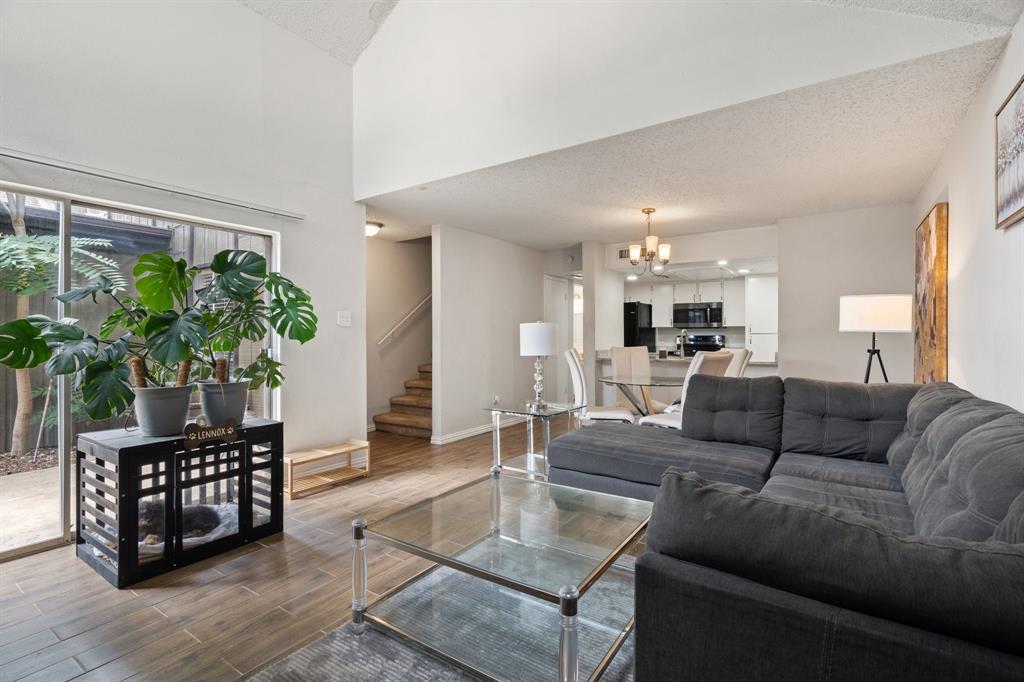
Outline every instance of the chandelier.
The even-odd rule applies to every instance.
[[[642,212],[646,217],[647,233],[643,244],[630,244],[628,250],[630,263],[633,265],[634,275],[639,276],[649,272],[655,276],[668,277],[664,274],[665,266],[670,262],[671,245],[667,243],[659,243],[659,238],[652,233],[652,220],[651,215],[655,212],[655,208],[643,208]]]

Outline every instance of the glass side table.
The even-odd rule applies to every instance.
[[[569,414],[571,422],[574,417],[579,424],[579,413],[587,406],[562,403],[546,403],[540,406],[536,406],[527,401],[497,401],[483,409],[491,412],[493,428],[492,440],[493,466],[526,474],[531,478],[540,478],[546,480],[548,471],[547,451],[550,440],[550,422],[552,418]],[[525,418],[527,423],[527,453],[503,461],[501,454],[501,419],[503,415]],[[539,420],[542,429],[543,449],[538,453],[536,446],[535,422]]]

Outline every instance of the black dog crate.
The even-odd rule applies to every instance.
[[[184,437],[148,438],[120,429],[81,434],[77,443],[77,555],[118,589],[283,530],[283,423],[262,419],[249,419],[235,431],[235,441],[206,443],[186,450]]]

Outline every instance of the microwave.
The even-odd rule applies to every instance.
[[[723,304],[718,302],[700,303],[674,303],[673,308],[673,327],[683,329],[718,328],[723,327]]]

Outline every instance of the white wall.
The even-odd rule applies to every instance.
[[[393,336],[380,347],[376,343],[431,292],[431,244],[429,239],[396,242],[371,237],[366,243],[367,292],[366,296],[367,362],[367,409],[369,417],[390,410],[389,397],[405,393],[404,381],[418,376],[417,367],[430,362],[432,346],[430,306],[423,308]]]
[[[592,404],[601,404],[602,389],[597,379],[601,370],[596,358],[598,352],[606,351],[613,346],[621,346],[623,342],[623,324],[624,280],[622,274],[605,267],[606,245],[596,242],[583,242],[582,247],[584,302],[583,324],[584,328],[584,378],[587,383],[587,392]]]
[[[435,225],[432,230],[433,254],[432,283],[433,295],[433,443],[443,443],[490,430],[490,414],[483,409],[497,396],[504,400],[525,400],[532,396],[533,358],[519,357],[519,323],[542,320],[543,314],[543,253],[455,227]]]
[[[395,7],[355,66],[356,196],[364,198],[605,137],[963,45],[999,31],[918,16],[821,3],[595,2],[579,0],[559,2],[401,2]]]
[[[896,205],[816,215],[779,221],[779,374],[839,381],[862,381],[870,342],[870,334],[842,333],[838,331],[839,296],[847,294],[914,293],[914,230],[917,224],[911,205]],[[891,382],[913,382],[913,334],[903,334],[879,334],[878,342]],[[872,373],[872,382],[883,380],[876,366]]]
[[[32,165],[0,160],[2,179],[280,231],[281,270],[310,290],[321,324],[317,338],[301,347],[282,343],[287,381],[282,393],[282,415],[289,450],[364,435],[366,423],[365,352],[365,244],[362,207],[352,202],[351,69],[235,2],[77,2],[0,2],[0,146],[75,163],[304,213],[305,221],[288,220]],[[353,327],[343,329],[334,324],[337,310],[352,311]]]
[[[938,166],[914,203],[914,219],[919,223],[937,201],[949,201],[949,300],[948,317],[949,379],[984,398],[1002,402],[1024,410],[1024,221],[1002,231],[995,230],[994,143],[994,114],[1020,78],[1024,67],[1024,16],[1017,23],[1009,43],[945,151]]]

